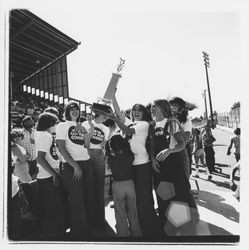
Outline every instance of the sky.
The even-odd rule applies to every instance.
[[[192,117],[203,115],[204,107],[203,91],[207,88],[207,83],[202,51],[208,52],[210,60],[210,67],[208,71],[211,97],[213,109],[219,112],[229,112],[232,105],[241,99],[241,88],[233,88],[240,85],[241,51],[241,12],[237,5],[221,9],[218,4],[214,9],[202,1],[202,5],[169,5],[167,1],[73,1],[69,6],[69,2],[45,1],[41,2],[21,1],[11,1],[4,9],[19,8],[26,8],[72,38],[81,43],[76,50],[67,56],[69,88],[70,97],[91,103],[96,102],[98,97],[103,97],[112,75],[116,70],[120,56],[125,60],[125,66],[121,73],[123,77],[119,80],[116,94],[121,108],[126,110],[136,103],[147,104],[152,101],[159,98],[181,97],[185,100],[196,104],[198,108],[190,113]]]

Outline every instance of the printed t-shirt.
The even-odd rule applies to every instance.
[[[59,160],[58,153],[59,153],[56,145],[51,134],[46,131],[44,131],[38,134],[40,135],[37,136],[36,145],[37,154],[39,151],[44,152],[45,152],[45,158],[51,167],[57,170],[59,169]],[[38,161],[37,167],[38,165],[39,171],[37,177],[38,179],[42,179],[51,177],[51,174],[40,165]]]
[[[133,162],[133,165],[145,164],[145,163],[149,162],[149,156],[145,146],[146,141],[148,134],[149,127],[149,123],[145,121],[135,121],[134,123],[130,120],[127,118],[125,118],[125,125],[130,127],[134,129],[135,131],[135,135],[134,133],[129,141],[131,149],[131,150],[134,154],[135,158]]]
[[[64,140],[66,149],[68,152],[72,157],[74,161],[84,161],[89,159],[90,158],[87,150],[84,146],[84,138],[85,134],[81,130],[75,131],[76,123],[77,122],[71,121],[67,121],[65,122],[61,122],[57,125],[56,132],[56,139],[59,140]],[[64,158],[62,158],[63,162],[66,162]]]
[[[103,141],[107,141],[108,139],[109,133],[110,131],[108,127],[101,123],[99,124],[97,123],[93,120],[92,122],[94,126],[94,131],[92,136],[90,140],[90,149],[101,149]],[[89,121],[86,121],[82,123],[82,127],[83,125],[88,131],[90,130],[90,126],[88,122]]]
[[[172,130],[171,132],[171,127],[169,124],[168,131],[170,135],[171,133],[169,148],[173,148],[178,144],[174,136],[175,133],[179,132],[180,128],[179,129],[179,124],[176,122],[173,121],[171,122],[172,126]],[[167,118],[164,118],[162,121],[156,122],[155,127],[155,136],[158,136],[163,135],[165,125],[167,121]]]

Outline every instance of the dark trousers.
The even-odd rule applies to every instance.
[[[20,239],[21,220],[21,208],[20,195],[18,190],[18,193],[11,199],[10,204],[9,212],[8,216],[9,220],[8,227],[9,238],[12,240],[16,240]]]
[[[209,170],[210,174],[215,171],[215,154],[214,150],[212,146],[205,146],[204,148],[205,154],[206,164]]]
[[[240,153],[234,153],[236,161],[238,162],[240,159]]]
[[[105,163],[104,154],[102,149],[90,149],[89,152],[93,169],[93,181],[95,193],[94,194],[96,206],[95,207],[96,211],[95,212],[95,224],[103,225],[105,222],[105,209],[104,196],[105,176]]]
[[[137,207],[138,215],[139,220],[142,231],[144,237],[161,237],[162,235],[159,219],[156,214],[154,207],[154,201],[152,193],[152,171],[150,162],[145,164],[137,165],[133,166],[133,171],[135,187],[137,203]]]
[[[32,180],[36,179],[36,177],[38,173],[37,160],[32,160],[34,161],[26,161],[28,162],[29,170],[29,175],[31,176]]]
[[[186,148],[189,160],[189,175],[191,175],[192,169],[192,151],[191,146],[189,141],[186,146]]]
[[[73,167],[66,163],[63,164],[63,168],[62,172],[63,182],[68,193],[69,209],[70,232],[70,236],[73,237],[81,238],[89,235],[90,226],[94,217],[94,212],[95,208],[94,203],[95,196],[94,198],[93,177],[92,168],[90,160],[85,161],[77,161],[78,164],[82,171],[82,179],[78,182],[76,182],[72,179],[74,171]]]
[[[38,189],[38,194],[40,206],[41,228],[42,236],[46,238],[60,238],[65,235],[64,208],[62,198],[61,187],[56,187],[54,186],[52,177],[48,177],[50,178],[37,179]]]

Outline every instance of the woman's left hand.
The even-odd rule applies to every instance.
[[[156,159],[158,161],[164,161],[169,155],[171,153],[170,148],[166,148],[168,149],[165,149],[161,151],[157,154]]]

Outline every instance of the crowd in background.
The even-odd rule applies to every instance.
[[[17,111],[22,115],[12,124],[10,133],[11,155],[12,187],[10,236],[14,239],[20,238],[22,206],[20,202],[21,183],[30,183],[36,181],[38,188],[38,216],[40,220],[40,232],[42,239],[64,239],[67,233],[71,239],[85,239],[94,235],[94,228],[101,228],[106,225],[104,196],[105,176],[106,167],[110,169],[112,176],[112,196],[114,203],[117,237],[141,237],[162,239],[168,236],[183,235],[196,235],[196,227],[199,220],[199,214],[189,180],[192,173],[192,158],[195,166],[195,176],[199,177],[199,166],[205,167],[207,174],[207,179],[211,181],[215,168],[215,153],[213,147],[214,137],[209,123],[202,128],[193,128],[186,103],[182,98],[176,97],[169,100],[163,99],[158,99],[145,106],[141,104],[135,104],[129,112],[122,112],[115,96],[113,100],[114,113],[108,114],[100,111],[86,117],[81,117],[79,105],[72,100],[64,106],[22,95],[18,100],[15,96],[11,103],[10,111]],[[234,144],[236,160],[240,160],[239,143],[240,129],[228,148],[228,156]],[[232,175],[234,177],[237,166]]]

